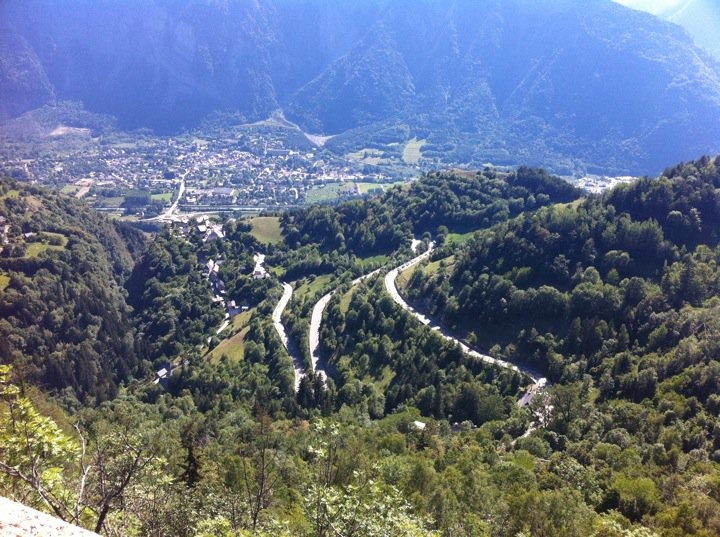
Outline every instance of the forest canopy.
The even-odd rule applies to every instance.
[[[720,531],[720,382],[719,352],[720,160],[706,157],[669,168],[658,179],[643,179],[591,197],[541,170],[434,173],[384,194],[335,206],[312,207],[281,215],[282,242],[260,243],[245,220],[218,219],[223,236],[207,241],[197,221],[169,226],[149,240],[135,229],[93,213],[75,199],[7,180],[0,183],[0,214],[6,242],[0,255],[0,359],[0,404],[0,492],[107,535],[372,535],[516,537],[520,535],[617,536],[717,535]],[[487,354],[542,371],[552,385],[538,390],[529,407],[517,404],[531,382],[521,373],[476,359],[436,334],[442,328]],[[418,322],[387,295],[382,275],[411,257],[412,238],[437,244],[428,260],[401,272],[397,285],[412,307],[432,318],[429,327]],[[318,299],[333,290],[321,321],[319,349],[329,377],[306,374],[295,391],[293,358],[307,367],[310,316]],[[286,348],[271,318],[283,289],[280,282],[290,283],[294,294],[281,316],[291,343]],[[380,274],[357,283],[353,279],[377,269]],[[266,272],[257,271],[258,254],[263,254]]]

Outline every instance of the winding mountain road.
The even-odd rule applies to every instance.
[[[290,355],[293,361],[294,377],[294,381],[295,393],[299,391],[300,382],[304,375],[304,368],[301,356],[295,349],[291,349],[291,344],[281,320],[283,311],[292,297],[293,289],[290,284],[283,282],[282,285],[284,290],[283,294],[275,308],[272,314],[272,320],[275,328],[284,346]]]
[[[318,373],[322,377],[324,382],[327,377],[326,367],[320,355],[319,345],[320,343],[320,331],[323,313],[335,291],[334,290],[321,297],[315,305],[312,312],[308,339],[313,371]],[[377,269],[369,273],[352,280],[351,285],[354,286],[367,279],[379,273],[381,269]]]
[[[460,346],[465,354],[483,361],[521,374],[527,377],[533,384],[518,402],[518,406],[525,406],[531,403],[536,393],[547,386],[547,379],[534,370],[483,354],[471,348],[465,343],[443,331],[439,325],[433,325],[432,330],[437,331],[441,337]],[[387,273],[384,280],[386,290],[397,304],[413,315],[422,323],[429,326],[433,324],[432,320],[423,314],[414,310],[402,297],[398,291],[395,282],[400,272],[415,265],[430,255],[435,243],[431,243],[428,250]]]
[[[323,312],[335,292],[335,289],[322,297],[315,305],[312,311],[311,319],[308,336],[310,353],[313,372],[317,373],[325,382],[327,375],[325,365],[320,356],[319,346],[320,342],[320,331]]]
[[[531,403],[535,395],[544,389],[548,384],[547,379],[532,369],[487,355],[470,348],[467,344],[449,334],[425,315],[417,311],[404,300],[397,289],[396,282],[399,273],[417,264],[430,256],[436,243],[431,242],[427,250],[408,261],[391,270],[385,275],[384,284],[386,290],[397,304],[417,318],[423,324],[429,326],[446,340],[458,345],[465,354],[493,365],[517,372],[529,379],[532,384],[518,402],[518,406],[526,406]],[[308,338],[313,372],[319,374],[324,381],[327,377],[326,367],[320,355],[320,332],[323,313],[335,292],[332,290],[320,298],[313,308],[311,316]],[[283,343],[287,349],[288,339],[280,319],[283,311],[291,297],[292,289],[289,284],[283,283],[284,293],[273,313],[273,321]],[[295,387],[297,391],[301,379],[304,375],[301,359],[297,356],[293,356],[295,375]],[[353,286],[379,273],[381,268],[351,281]],[[419,241],[413,241],[413,251],[415,251]]]

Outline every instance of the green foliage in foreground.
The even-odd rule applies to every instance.
[[[483,536],[514,537],[518,535],[619,536],[654,536],[651,532],[632,525],[615,513],[597,516],[583,499],[602,490],[602,481],[569,454],[556,454],[543,462],[523,450],[499,454],[491,438],[491,427],[452,433],[444,422],[427,421],[424,431],[413,425],[418,415],[408,412],[363,425],[347,410],[331,421],[272,421],[261,411],[255,415],[244,404],[220,413],[199,413],[189,396],[162,396],[151,406],[125,396],[96,410],[80,412],[75,434],[62,434],[49,419],[39,416],[29,401],[21,397],[4,369],[2,380],[2,403],[0,407],[0,434],[14,449],[0,448],[4,463],[0,468],[0,493],[39,506],[51,506],[58,516],[108,535],[140,536],[244,535],[343,536]],[[613,488],[630,501],[642,501],[646,493],[642,481],[627,479]],[[30,472],[36,479],[23,479]]]
[[[287,243],[261,245],[244,222],[222,222],[226,238],[205,242],[196,225],[162,232],[138,260],[125,287],[134,312],[120,308],[135,324],[122,331],[138,358],[172,362],[175,368],[163,386],[142,378],[119,384],[110,402],[82,407],[66,393],[60,394],[72,425],[44,417],[22,391],[27,369],[3,370],[0,418],[0,493],[44,508],[107,535],[283,535],[306,536],[420,535],[516,537],[525,535],[709,537],[720,533],[720,487],[717,353],[718,319],[717,187],[715,163],[707,159],[668,172],[667,180],[640,183],[582,203],[552,205],[577,195],[540,172],[524,169],[506,179],[490,173],[435,176],[381,198],[283,216]],[[542,368],[556,384],[525,409],[516,404],[522,381],[517,375],[471,360],[395,307],[379,281],[360,284],[342,301],[353,278],[370,269],[361,259],[373,253],[404,259],[411,234],[437,231],[441,235],[480,230],[464,244],[445,244],[429,268],[418,268],[408,287],[416,304],[481,345]],[[67,248],[42,252],[37,258],[54,271],[18,271],[16,258],[2,269],[13,277],[0,298],[18,297],[14,282],[56,290],[53,307],[93,303],[93,286],[80,294],[78,281],[115,282],[102,304],[109,309],[122,294],[119,284],[130,265],[104,261],[100,249],[89,265],[71,252],[97,252],[63,227]],[[298,348],[306,348],[310,311],[319,296],[339,286],[326,312],[321,341],[333,380],[307,377],[295,395],[291,362],[269,319],[281,289],[275,278],[253,280],[254,256],[259,251],[299,289],[283,319]],[[224,282],[226,297],[251,306],[241,357],[206,361],[200,357],[215,344],[223,309],[211,300],[219,289],[204,272],[210,259],[222,261],[216,277]],[[96,317],[57,315],[36,309],[42,320],[28,316],[34,341],[45,341],[38,324]],[[23,191],[3,203],[22,203],[30,226],[45,198]],[[114,250],[109,241],[110,260],[130,259],[130,249]],[[57,288],[55,269],[73,284]],[[94,386],[95,376],[85,375],[80,386]]]

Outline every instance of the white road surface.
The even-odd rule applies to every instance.
[[[327,378],[327,373],[325,367],[320,358],[320,353],[319,349],[320,341],[320,331],[323,312],[335,292],[335,289],[322,297],[315,305],[312,312],[308,338],[309,342],[310,354],[312,361],[313,370],[322,376],[323,380]],[[367,279],[379,273],[382,269],[377,269],[369,273],[361,276],[350,282],[354,286]]]
[[[290,284],[284,282],[282,283],[284,291],[283,294],[275,308],[272,315],[273,324],[284,346],[290,354],[293,361],[294,375],[294,383],[295,393],[299,390],[300,382],[304,375],[304,368],[301,358],[295,353],[290,352],[289,343],[289,339],[281,320],[283,311],[289,302],[292,296],[293,289]]]
[[[335,292],[335,289],[322,297],[315,305],[312,312],[308,338],[313,371],[320,375],[325,381],[327,374],[324,365],[320,360],[319,343],[320,345],[320,329],[324,310]]]
[[[189,172],[189,170],[182,174],[181,177],[178,193],[176,198],[172,205],[164,212],[160,215],[154,218],[148,219],[149,220],[169,221],[173,220],[174,215],[181,200],[186,188],[185,179]]]
[[[468,355],[494,365],[520,373],[530,379],[533,384],[517,404],[521,406],[529,405],[537,391],[543,389],[547,384],[547,379],[531,369],[521,366],[477,352],[458,339],[444,332],[441,327],[436,325],[431,328],[438,332],[441,337],[460,346],[464,353]],[[430,248],[425,252],[387,273],[385,280],[385,287],[387,291],[398,305],[415,316],[423,325],[431,325],[433,321],[421,313],[416,311],[402,298],[397,289],[395,282],[399,273],[413,266],[429,256],[435,243],[431,243]]]

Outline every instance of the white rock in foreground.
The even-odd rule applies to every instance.
[[[97,534],[65,522],[59,519],[3,497],[0,497],[0,537],[98,537]]]

